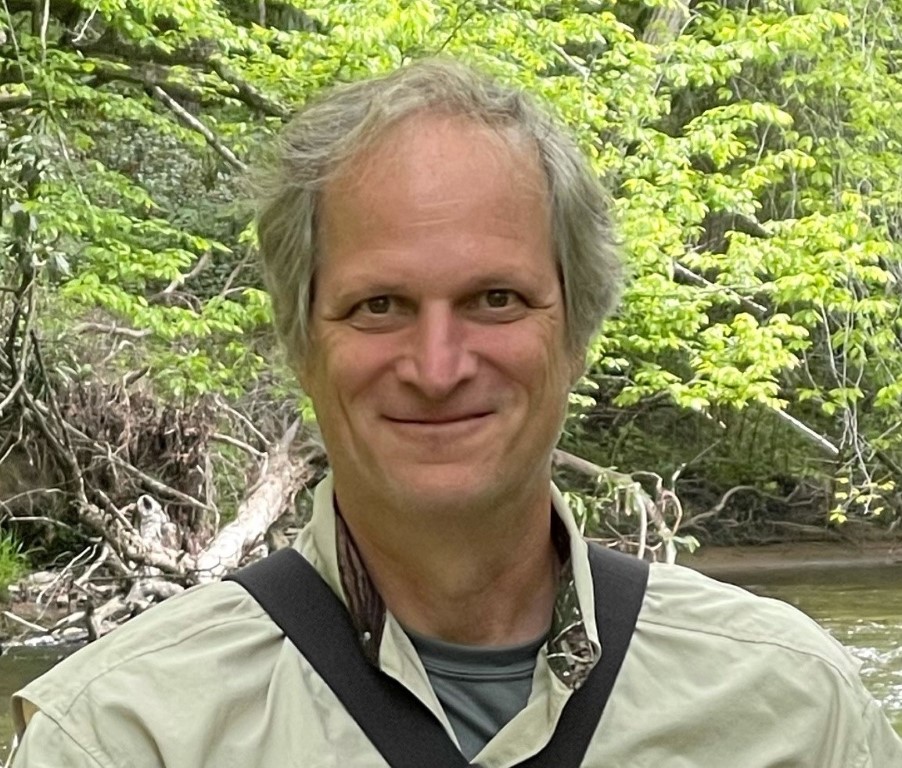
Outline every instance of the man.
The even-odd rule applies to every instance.
[[[421,62],[384,77],[337,90],[307,108],[289,125],[258,221],[261,249],[278,328],[301,383],[314,402],[333,473],[316,491],[313,518],[295,545],[339,598],[359,636],[352,651],[423,704],[466,759],[485,768],[509,768],[544,750],[568,705],[603,655],[586,544],[561,496],[551,485],[551,455],[565,416],[568,390],[581,374],[588,338],[614,301],[619,274],[603,194],[586,162],[563,132],[523,95],[450,62]],[[20,768],[72,767],[383,766],[387,764],[323,678],[240,585],[229,582],[191,589],[90,646],[17,694],[14,712],[24,739],[14,765]],[[902,765],[902,746],[839,645],[795,610],[676,567],[653,565],[634,634],[607,707],[585,748],[582,766],[881,768]],[[403,735],[412,745],[421,735],[411,727]]]

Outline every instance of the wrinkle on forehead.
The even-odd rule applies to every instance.
[[[538,199],[550,218],[549,191],[537,148],[533,141],[522,136],[515,128],[497,129],[482,125],[467,117],[429,114],[420,114],[403,120],[376,142],[344,166],[324,191],[320,218],[320,235],[339,233],[347,227],[368,226],[380,221],[379,214],[390,201],[411,211],[405,226],[416,227],[433,225],[451,220],[470,203],[467,198],[449,194],[449,187],[457,190],[490,184],[498,207],[493,209],[500,221],[517,219],[515,206]],[[362,189],[374,204],[358,211],[363,220],[325,223],[338,207],[333,202],[350,195],[360,201]]]

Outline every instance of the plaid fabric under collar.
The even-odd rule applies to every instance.
[[[549,666],[558,679],[573,690],[579,689],[600,657],[598,646],[589,639],[577,594],[570,555],[569,535],[565,526],[556,513],[552,512],[552,533],[555,545],[562,563],[549,637],[546,647]],[[342,584],[350,614],[365,656],[373,665],[378,666],[378,655],[385,624],[386,612],[385,605],[368,574],[352,536],[335,503],[338,565]]]

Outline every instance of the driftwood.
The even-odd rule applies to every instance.
[[[96,543],[85,548],[59,572],[44,572],[28,577],[10,590],[13,603],[5,617],[29,643],[76,642],[96,639],[137,614],[194,584],[217,580],[256,553],[266,554],[266,532],[290,508],[299,489],[315,479],[321,449],[299,439],[301,424],[297,420],[268,452],[257,452],[264,457],[260,475],[239,506],[236,519],[215,532],[194,551],[185,547],[185,537],[179,535],[179,527],[157,498],[145,493],[129,506],[105,511],[90,503],[81,511],[81,524],[96,535]],[[60,610],[66,611],[62,618],[53,618]]]
[[[291,505],[296,494],[315,475],[308,462],[296,459],[292,450],[298,437],[300,421],[296,420],[281,439],[266,455],[261,475],[240,504],[235,520],[224,526],[196,554],[180,549],[176,527],[158,502],[148,495],[141,496],[136,504],[137,532],[116,520],[112,521],[113,536],[107,535],[107,540],[115,551],[137,564],[136,574],[142,577],[154,577],[164,573],[181,577],[189,583],[203,583],[217,580],[240,565],[253,549],[263,542],[266,531]]]
[[[197,557],[192,567],[195,580],[199,583],[217,580],[238,566],[251,549],[262,542],[266,532],[292,502],[298,491],[311,479],[313,474],[307,464],[293,461],[290,450],[299,429],[300,421],[295,421],[275,448],[270,452],[267,463],[267,470],[241,503],[235,520],[224,527],[210,544]]]

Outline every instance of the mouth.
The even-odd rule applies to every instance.
[[[428,416],[412,418],[386,417],[386,420],[394,424],[415,427],[433,427],[437,428],[462,424],[469,424],[478,422],[490,416],[491,411]]]

